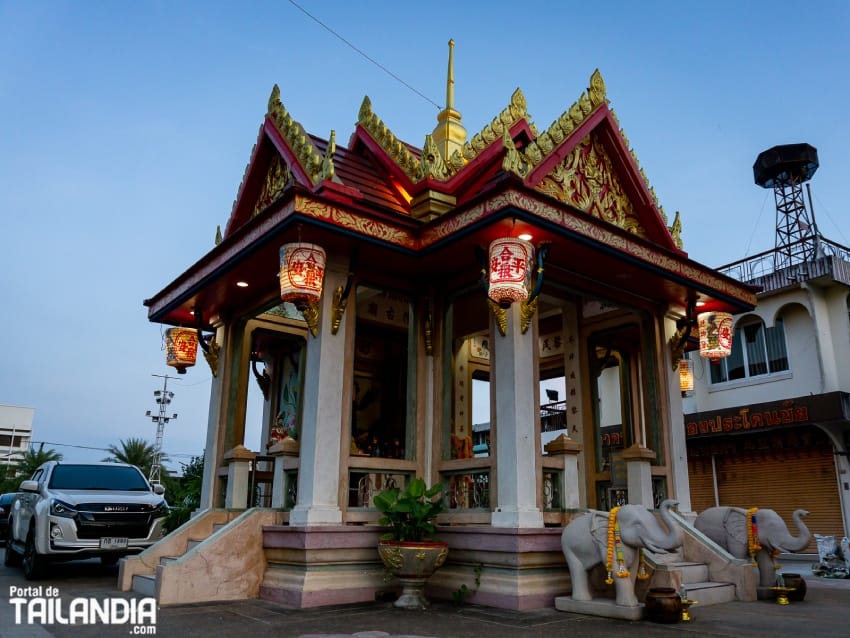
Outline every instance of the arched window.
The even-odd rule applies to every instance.
[[[761,320],[746,321],[736,327],[733,340],[733,348],[730,356],[710,366],[712,384],[772,374],[789,369],[784,330],[783,318],[778,318],[773,327],[767,328]]]

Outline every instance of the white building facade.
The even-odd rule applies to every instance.
[[[4,405],[0,405],[0,462],[4,467],[18,463],[31,445],[32,435],[32,425],[34,414],[34,408]]]
[[[696,352],[689,354],[694,363],[694,390],[685,394],[683,405],[692,506],[696,512],[715,505],[773,508],[790,524],[792,511],[800,508],[811,512],[805,521],[813,534],[843,536],[850,532],[850,399],[850,249],[819,237],[813,259],[789,266],[773,268],[774,250],[720,269],[726,274],[761,288],[755,310],[734,316],[734,343],[732,355],[715,364],[700,358]],[[815,551],[814,536],[808,551]]]

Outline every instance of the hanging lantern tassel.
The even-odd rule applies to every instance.
[[[177,327],[167,329],[164,336],[166,353],[166,365],[176,368],[177,372],[181,374],[185,374],[187,368],[195,365],[197,352],[198,336],[197,330],[188,328]]]

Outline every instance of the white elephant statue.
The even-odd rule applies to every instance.
[[[669,514],[670,509],[679,503],[674,500],[664,500],[660,507],[660,516],[666,526],[666,530],[651,511],[641,505],[625,505],[618,508],[616,512],[623,565],[629,573],[628,577],[613,577],[617,605],[632,607],[639,605],[634,588],[639,565],[640,549],[644,548],[654,553],[666,553],[682,546],[682,533]],[[607,564],[609,554],[609,512],[593,510],[572,520],[564,529],[561,540],[563,552],[570,572],[572,583],[572,599],[576,601],[590,601],[592,597],[588,582],[588,570],[599,564]]]
[[[809,544],[811,534],[801,518],[808,515],[807,510],[799,509],[793,512],[792,519],[799,532],[798,536],[793,536],[783,520],[774,510],[752,508],[755,512],[757,536],[761,548],[755,553],[760,575],[758,584],[762,587],[770,587],[775,584],[776,572],[773,557],[774,553],[783,552],[799,552]],[[698,515],[693,526],[736,558],[746,558],[751,555],[748,540],[748,509],[724,506],[708,508]]]

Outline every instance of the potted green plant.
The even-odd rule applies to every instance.
[[[439,483],[427,488],[424,479],[415,476],[402,488],[394,487],[383,490],[374,496],[373,502],[382,515],[377,524],[390,528],[379,540],[378,551],[384,565],[402,584],[402,592],[394,606],[411,609],[424,609],[428,604],[424,594],[425,584],[434,571],[444,563],[448,552],[448,544],[433,538],[436,531],[435,519],[445,508],[442,498],[443,485]]]

